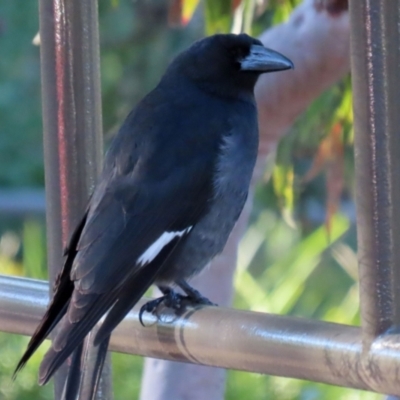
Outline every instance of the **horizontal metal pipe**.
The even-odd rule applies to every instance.
[[[144,321],[146,326],[142,327],[138,321],[138,311],[145,300],[142,300],[115,331],[111,341],[111,350],[145,356],[207,365],[310,380],[353,388],[369,390],[392,395],[400,395],[400,379],[398,372],[400,365],[400,335],[395,334],[378,337],[372,344],[369,353],[362,350],[361,330],[357,327],[304,319],[228,309],[217,307],[207,307],[188,311],[178,317],[166,310],[157,318],[146,313]],[[32,333],[45,310],[49,291],[45,282],[12,277],[0,276],[0,330],[28,335]]]

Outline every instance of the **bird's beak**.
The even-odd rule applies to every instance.
[[[281,54],[277,52],[270,49],[266,48],[261,45],[252,45],[250,49],[249,55],[244,58],[240,61],[241,66],[241,70],[246,71],[254,71],[262,73],[265,72],[271,72],[285,70],[294,68],[293,62]]]

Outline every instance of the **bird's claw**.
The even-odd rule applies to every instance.
[[[212,302],[198,292],[196,296],[188,296],[177,293],[171,290],[166,294],[156,299],[150,301],[144,304],[141,308],[139,312],[139,320],[142,326],[145,326],[143,322],[143,314],[146,312],[154,314],[158,307],[162,304],[166,307],[174,310],[178,314],[188,306],[196,306],[201,305],[216,306],[216,304]]]
[[[142,326],[145,326],[143,322],[143,314],[146,312],[153,314],[155,314],[155,312],[159,306],[162,302],[166,307],[174,310],[175,311],[181,311],[183,307],[183,301],[187,298],[184,296],[171,290],[166,294],[156,299],[150,301],[144,304],[141,308],[139,312],[139,320]]]
[[[143,327],[145,326],[142,318],[144,313],[146,312],[153,313],[155,309],[160,305],[163,300],[165,296],[158,298],[150,301],[146,303],[140,308],[139,315],[139,319],[140,323]]]

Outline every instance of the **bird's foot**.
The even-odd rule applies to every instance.
[[[158,308],[162,303],[166,307],[175,311],[178,316],[188,307],[195,307],[200,305],[217,306],[213,303],[210,300],[203,296],[196,290],[187,284],[178,285],[185,291],[186,295],[179,294],[170,288],[161,286],[159,288],[164,295],[148,302],[142,306],[139,312],[139,320],[142,326],[145,326],[143,322],[143,314],[147,312],[155,315]]]
[[[200,305],[216,306],[218,305],[212,302],[207,298],[201,295],[197,290],[193,289],[195,291],[189,295],[184,296],[186,303],[188,303],[193,306]]]
[[[216,306],[217,304],[211,302],[208,298],[204,297],[201,293],[192,287],[184,280],[180,280],[175,283],[187,294],[186,298],[191,304],[196,305],[203,305]]]
[[[162,304],[166,307],[172,309],[177,313],[182,311],[185,307],[184,303],[187,298],[187,296],[182,295],[168,288],[160,288],[164,294],[164,295],[156,299],[152,300],[148,302],[142,306],[139,312],[139,320],[142,326],[144,326],[143,320],[142,318],[144,313],[147,312],[152,314],[156,314],[155,313],[158,307]]]
[[[193,294],[187,295],[182,296],[182,298],[181,302],[184,306],[185,307],[208,306],[216,306],[218,305],[212,302],[207,298],[203,296],[198,292],[196,291],[197,292],[194,296]]]

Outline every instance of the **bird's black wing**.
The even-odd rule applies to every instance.
[[[118,187],[109,188],[95,210],[90,213],[78,245],[78,250],[71,274],[74,288],[67,312],[61,323],[51,349],[42,363],[40,378],[41,383],[46,382],[97,322],[127,290],[135,303],[151,284],[163,262],[156,256],[165,248],[168,253],[162,255],[164,259],[172,249],[173,239],[178,240],[188,234],[207,205],[203,191],[209,191],[209,180],[200,173],[191,176],[188,183],[183,172],[175,171],[174,176],[169,176],[166,182],[137,183],[132,185],[115,182]],[[198,190],[199,181],[204,180],[203,188]],[[191,184],[193,178],[197,180],[196,185]]]
[[[116,325],[153,282],[158,272],[178,241],[187,236],[206,209],[213,190],[213,174],[220,141],[219,131],[223,124],[211,119],[208,133],[204,133],[204,117],[199,116],[190,122],[183,120],[181,115],[168,115],[164,110],[156,123],[146,120],[144,131],[149,137],[139,136],[127,140],[129,132],[124,126],[110,151],[103,176],[92,198],[85,224],[75,248],[76,253],[70,274],[73,290],[68,286],[70,300],[65,302],[68,309],[59,325],[58,331],[51,348],[43,360],[40,372],[40,382],[45,383],[78,345],[102,316],[111,308],[108,329]],[[138,109],[139,115],[130,125],[138,125],[143,116]],[[55,320],[49,323],[52,328],[59,319],[58,315]],[[37,345],[33,337],[32,348]],[[168,146],[170,139],[175,145]],[[151,135],[157,135],[157,141]]]
[[[206,210],[213,191],[213,177],[218,150],[221,144],[221,132],[226,131],[226,121],[215,112],[210,114],[209,99],[202,99],[200,94],[191,92],[191,87],[179,92],[173,84],[173,94],[157,89],[147,96],[128,117],[110,148],[105,163],[103,173],[92,197],[86,214],[73,237],[68,248],[65,265],[55,288],[54,297],[45,316],[17,367],[17,372],[58,323],[59,328],[48,353],[43,360],[40,373],[40,382],[45,384],[55,371],[82,341],[86,335],[102,316],[115,305],[115,311],[111,310],[107,331],[129,311],[126,304],[133,306],[153,282],[158,272],[178,241],[187,235]]]

